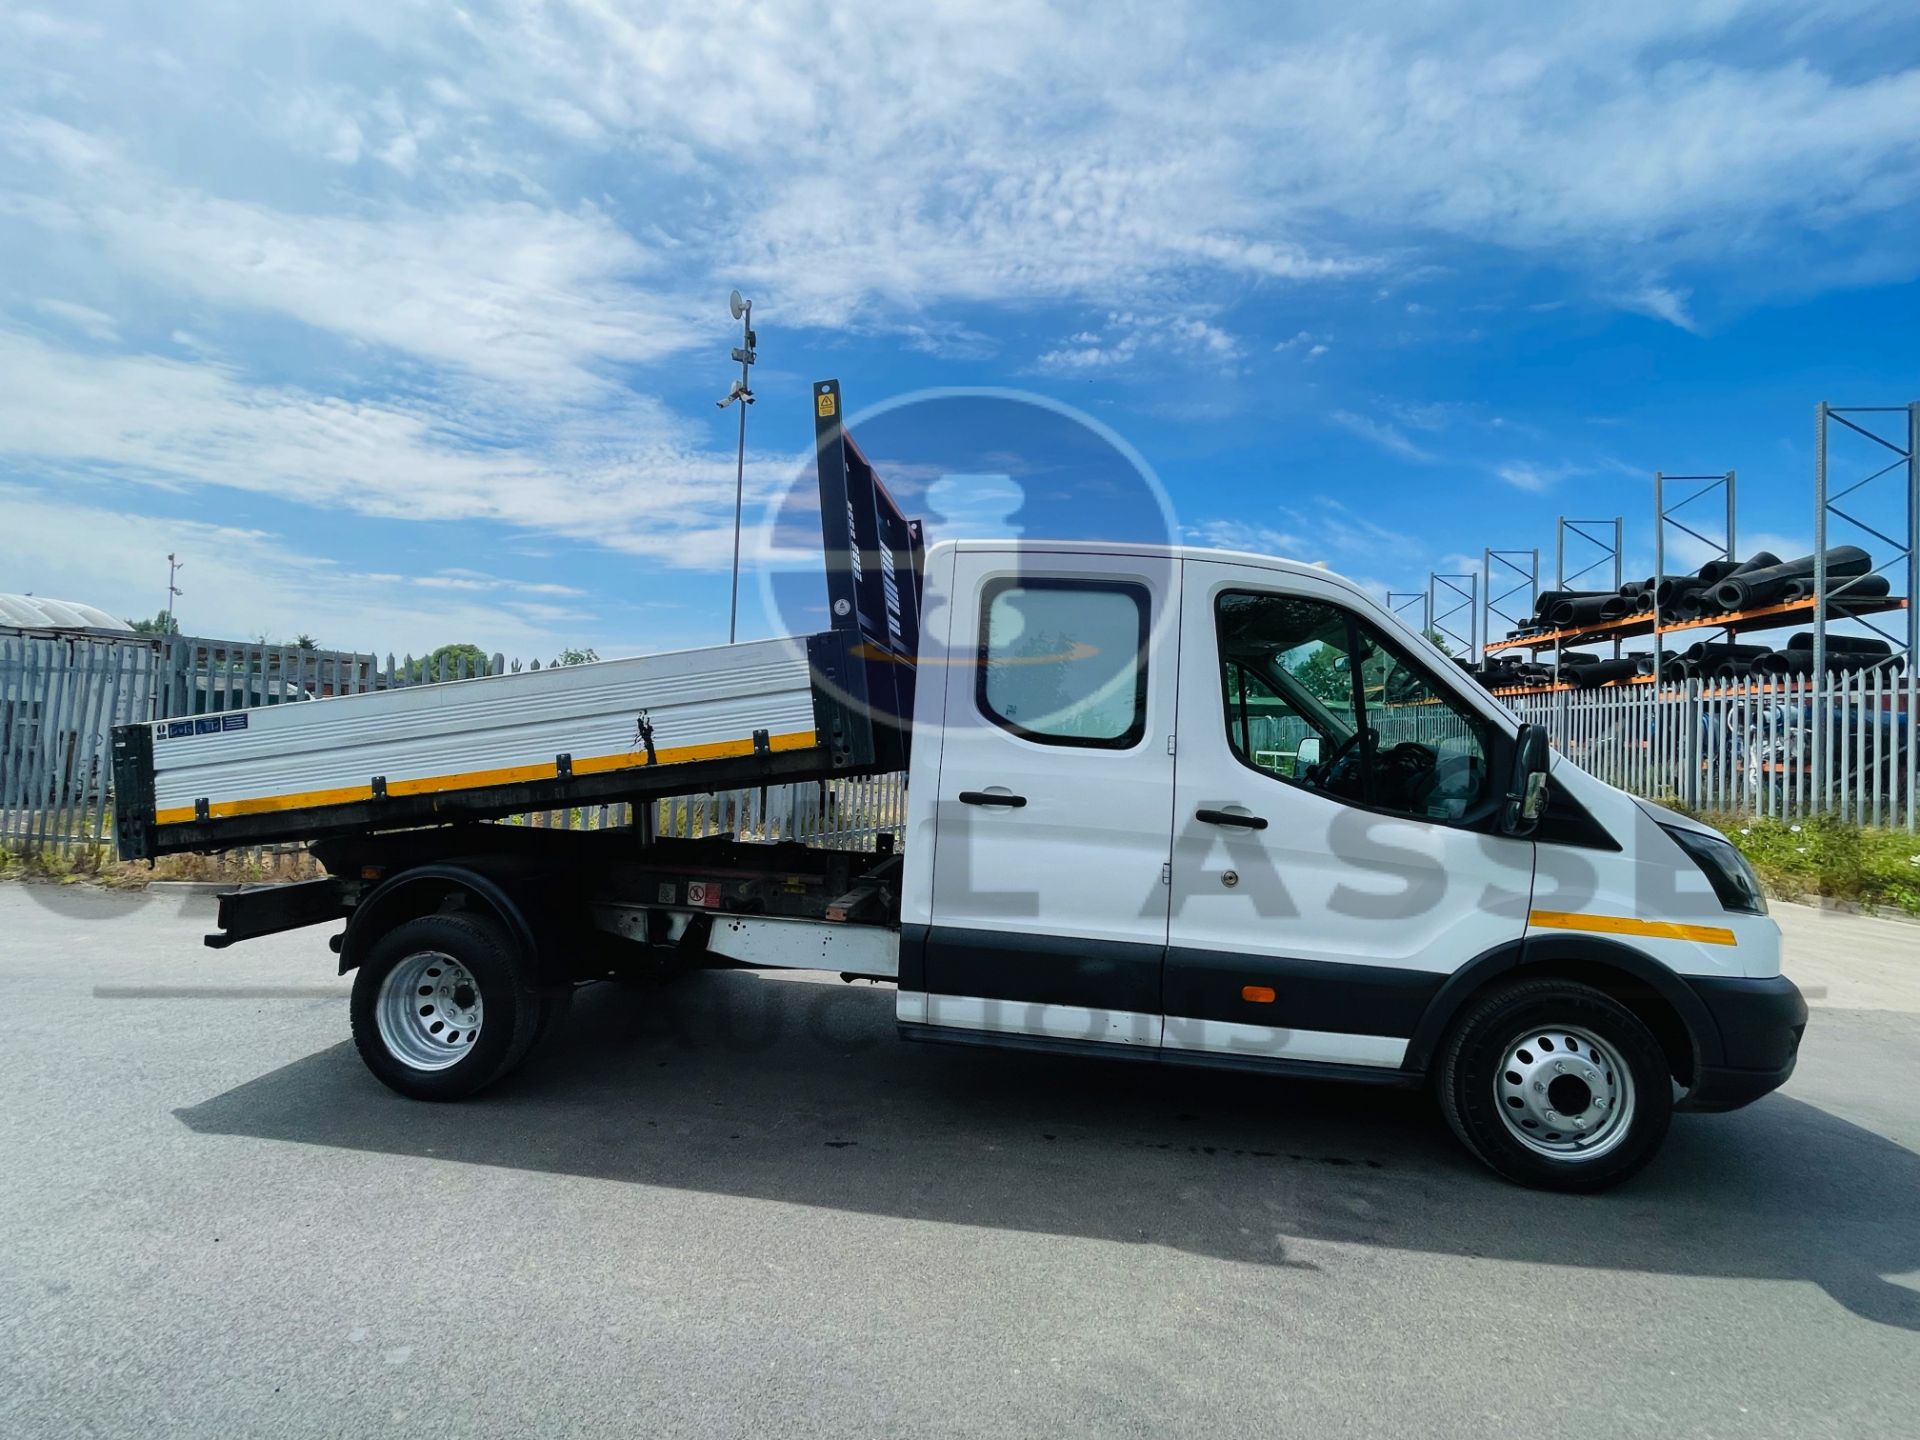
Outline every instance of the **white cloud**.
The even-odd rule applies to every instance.
[[[0,12],[0,25],[13,29],[23,39],[91,43],[100,39],[101,31],[98,25],[61,18],[40,9],[11,8]]]
[[[1329,417],[1337,425],[1403,459],[1423,463],[1431,463],[1435,457],[1410,439],[1394,425],[1349,411],[1333,411]]]
[[[1564,479],[1586,473],[1585,467],[1569,463],[1543,465],[1524,460],[1501,463],[1494,467],[1494,474],[1505,483],[1517,489],[1531,493],[1544,493]]]
[[[156,182],[103,142],[59,123],[15,117],[9,128],[17,148],[52,165],[65,181],[63,194],[41,200],[31,213],[47,231],[98,239],[124,271],[224,308],[283,314],[319,330],[530,390],[579,392],[603,388],[608,365],[656,359],[682,349],[704,331],[681,301],[638,285],[657,270],[654,258],[593,204],[562,212],[521,202],[470,204],[441,213],[393,205],[366,215],[349,206],[331,213],[299,214]]]
[[[95,604],[128,618],[154,614],[164,597],[167,552],[186,555],[177,614],[185,631],[219,638],[284,640],[305,632],[331,648],[422,653],[456,639],[528,659],[552,654],[561,646],[600,638],[592,618],[575,612],[440,594],[400,576],[363,573],[281,537],[253,530],[67,500],[19,487],[0,486],[7,524],[0,528],[0,570],[35,577],[37,591]]]
[[[1356,514],[1336,499],[1320,496],[1310,508],[1281,509],[1278,513],[1287,529],[1231,518],[1208,519],[1182,526],[1182,534],[1189,542],[1211,547],[1293,558],[1326,565],[1330,556],[1343,570],[1360,564],[1405,563],[1420,550],[1415,539]]]
[[[1332,551],[1348,558],[1365,557],[1371,561],[1403,559],[1418,550],[1420,544],[1412,537],[1357,514],[1335,499],[1322,496],[1309,515],[1295,512],[1296,523],[1313,528]]]
[[[62,322],[87,338],[104,343],[118,342],[119,334],[112,316],[98,309],[75,302],[53,298],[43,298],[34,301],[35,309]]]
[[[1737,557],[1744,560],[1762,552],[1774,554],[1781,560],[1791,560],[1809,554],[1813,548],[1808,535],[1758,530],[1736,534]],[[1668,573],[1681,574],[1695,570],[1705,562],[1723,557],[1722,548],[1673,528],[1668,535],[1665,554]],[[1638,557],[1639,573],[1651,574],[1654,560],[1649,552]]]
[[[1630,244],[1638,262],[1767,253],[1768,236],[1784,224],[1833,231],[1832,221],[1911,207],[1920,191],[1920,68],[1823,67],[1806,57],[1820,33],[1850,24],[1858,37],[1898,21],[1869,3],[1831,5],[1814,18],[1777,0],[1727,0],[1696,6],[1625,3],[1572,15],[1527,4],[1347,7],[1338,22],[1313,14],[1200,12],[1173,5],[1093,27],[1058,5],[868,7],[824,40],[811,15],[689,0],[645,7],[551,5],[477,14],[472,23],[488,63],[463,78],[463,97],[516,111],[575,145],[648,147],[688,173],[750,174],[751,203],[714,224],[719,251],[809,319],[828,325],[872,304],[1154,293],[1171,273],[1206,270],[1245,280],[1314,281],[1381,267],[1380,234],[1443,234],[1506,248],[1567,255],[1605,275]],[[1847,243],[1912,266],[1897,237],[1859,234]],[[1639,298],[1673,308],[1679,289],[1654,285]]]
[[[1691,291],[1655,284],[1650,284],[1620,296],[1621,307],[1660,319],[1691,333],[1697,333],[1698,328],[1688,308]]]
[[[1767,256],[1784,228],[1837,250],[1831,274],[1916,263],[1898,233],[1838,222],[1912,209],[1920,195],[1920,67],[1904,66],[1898,7],[1735,0],[1690,5],[1631,0],[1571,15],[1533,4],[1348,5],[1338,14],[1160,6],[1102,25],[1059,3],[869,5],[838,19],[739,0],[549,0],[454,12],[372,3],[212,12],[169,6],[158,37],[185,54],[242,59],[245,94],[195,93],[183,78],[164,93],[176,109],[271,116],[278,135],[338,168],[394,167],[429,210],[476,212],[442,244],[419,215],[391,209],[386,190],[340,234],[348,259],[415,246],[443,260],[502,221],[476,193],[593,197],[539,208],[575,223],[575,238],[532,241],[559,251],[558,278],[614,284],[596,293],[634,303],[613,227],[676,247],[676,290],[744,278],[790,323],[926,325],[928,305],[1061,299],[1134,306],[1200,276],[1237,286],[1323,281],[1412,265],[1434,235],[1565,258],[1600,275],[1599,291],[1656,314],[1687,315],[1683,285],[1626,281],[1620,256],[1664,274],[1677,262]],[[81,42],[42,16],[18,74],[63,73],[98,91],[124,81],[122,49]],[[517,280],[530,256],[510,245],[490,270],[485,243],[454,266],[452,278]],[[288,261],[303,319],[330,308],[301,263]],[[276,216],[242,213],[239,245],[287,238]],[[327,64],[356,34],[387,63]],[[186,254],[230,262],[235,252],[200,235]],[[151,219],[181,244],[182,219],[165,206]],[[670,327],[671,315],[650,315],[643,344]],[[402,263],[402,294],[427,287]]]
[[[1212,519],[1185,526],[1183,532],[1188,542],[1210,548],[1246,552],[1285,558],[1297,557],[1308,545],[1299,535],[1269,527],[1232,519]]]
[[[11,389],[0,412],[0,454],[21,473],[117,477],[175,489],[215,486],[388,519],[493,521],[518,528],[570,536],[681,567],[704,568],[730,563],[734,463],[732,453],[700,451],[683,438],[682,424],[638,398],[614,409],[542,409],[533,420],[509,410],[509,397],[481,396],[473,414],[459,397],[436,404],[360,401],[293,388],[248,385],[226,365],[145,355],[79,355],[54,348],[32,336],[0,330],[0,371]],[[748,500],[757,502],[790,478],[801,461],[763,458],[747,466]],[[513,438],[521,426],[538,434]]]
[[[579,588],[551,582],[527,582],[512,578],[500,577],[462,568],[443,570],[433,574],[408,577],[408,583],[428,589],[474,592],[503,592],[527,596],[582,596],[587,593]]]
[[[1085,370],[1121,368],[1145,357],[1194,361],[1220,366],[1232,366],[1242,354],[1242,346],[1230,333],[1195,315],[1119,312],[1108,315],[1103,331],[1077,331],[1064,345],[1039,355],[1036,365],[1041,369]]]

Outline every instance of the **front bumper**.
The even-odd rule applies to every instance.
[[[1704,1004],[1717,1028],[1718,1056],[1712,1054],[1708,1037],[1700,1037],[1702,1057],[1695,1080],[1678,1108],[1691,1111],[1727,1111],[1747,1105],[1782,1085],[1792,1075],[1808,1016],[1807,1004],[1796,986],[1783,976],[1760,979],[1730,979],[1690,977],[1687,982]]]

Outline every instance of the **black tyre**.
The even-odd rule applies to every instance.
[[[564,1028],[567,1017],[571,1011],[574,994],[573,988],[570,984],[564,988],[550,991],[540,998],[534,1037],[530,1045],[530,1050],[538,1050],[547,1043],[549,1036]]]
[[[1641,1169],[1657,1151],[1668,1131],[1672,1110],[1672,1083],[1666,1058],[1657,1038],[1633,1012],[1597,989],[1569,981],[1537,980],[1506,985],[1471,1003],[1444,1045],[1436,1079],[1439,1102],[1452,1129],[1474,1154],[1502,1176],[1531,1188],[1590,1193],[1615,1185]]]
[[[378,939],[357,971],[350,1004],[353,1039],[366,1065],[385,1085],[412,1099],[451,1100],[470,1096],[514,1068],[527,1053],[539,1031],[545,1006],[533,988],[528,962],[495,922],[469,913],[440,913],[408,920]]]

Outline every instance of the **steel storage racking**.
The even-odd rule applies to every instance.
[[[1524,593],[1527,614],[1531,615],[1539,595],[1540,551],[1536,549],[1484,549],[1482,567],[1482,611],[1481,630],[1483,649],[1494,633],[1496,620],[1502,621],[1508,629],[1518,628],[1525,622],[1505,609]],[[1496,583],[1506,585],[1505,589],[1496,589]]]
[[[1815,676],[1828,674],[1831,621],[1851,620],[1886,642],[1905,677],[1871,687],[1872,703],[1920,716],[1920,612],[1911,603],[1920,593],[1920,402],[1899,406],[1838,406],[1823,402],[1817,408],[1811,594],[1720,613],[1678,613],[1658,596],[1662,581],[1683,578],[1668,574],[1668,551],[1678,535],[1692,538],[1727,565],[1738,561],[1737,473],[1654,474],[1655,566],[1652,607],[1617,619],[1493,638],[1491,619],[1497,616],[1524,630],[1490,595],[1496,565],[1525,570],[1507,559],[1527,552],[1485,550],[1487,632],[1480,651],[1487,656],[1518,649],[1554,653],[1551,683],[1496,687],[1503,696],[1561,694],[1574,689],[1564,680],[1563,657],[1569,644],[1611,643],[1617,657],[1621,641],[1652,638],[1652,673],[1611,682],[1614,686],[1651,685],[1664,695],[1700,697],[1710,692],[1692,681],[1664,685],[1669,637],[1695,630],[1722,637],[1809,626],[1812,669]],[[1610,565],[1616,588],[1620,587],[1623,523],[1562,518],[1556,524],[1556,588],[1568,587]],[[1825,701],[1810,706],[1808,778],[1818,808],[1825,808],[1832,782],[1829,729],[1835,722]],[[1855,538],[1873,545],[1880,562],[1861,573],[1829,574],[1833,545]],[[1597,550],[1595,558],[1568,572],[1568,541],[1586,542]],[[1909,745],[1904,761],[1909,794],[1920,786],[1920,755]],[[1845,444],[1861,447],[1872,459],[1855,465],[1841,450]],[[1876,623],[1874,617],[1904,615],[1904,624]]]
[[[1665,567],[1669,530],[1677,530],[1711,548],[1715,557],[1731,564],[1736,561],[1736,525],[1737,473],[1731,469],[1720,474],[1669,475],[1662,471],[1654,471],[1655,569],[1652,579],[1655,589],[1652,674],[1656,680],[1661,676],[1665,654],[1661,588],[1668,577]],[[1696,529],[1690,519],[1680,517],[1679,512],[1719,491],[1724,502],[1722,538],[1716,540]],[[1676,501],[1668,502],[1668,486],[1696,484],[1702,487]],[[1728,635],[1739,632],[1728,626],[1715,626]],[[1716,621],[1725,617],[1691,617]]]
[[[1899,407],[1835,406],[1823,401],[1816,407],[1813,650],[1815,675],[1825,673],[1831,607],[1867,577],[1829,577],[1826,559],[1835,520],[1891,549],[1893,555],[1867,573],[1890,575],[1896,565],[1904,572],[1906,598],[1862,605],[1846,602],[1845,613],[1885,640],[1904,657],[1905,681],[1903,698],[1910,725],[1920,713],[1920,680],[1914,669],[1920,658],[1920,611],[1911,603],[1920,596],[1920,400]],[[1833,482],[1831,444],[1835,425],[1856,436],[1879,465],[1836,489]],[[1878,496],[1894,490],[1898,521],[1885,529],[1856,513],[1858,495],[1879,481]],[[1823,708],[1815,710],[1813,728],[1815,794],[1824,801],[1828,790],[1828,717]],[[1903,608],[1906,621],[1899,634],[1875,624],[1864,616]],[[1913,746],[1908,745],[1906,782],[1911,796],[1920,778]]]
[[[1401,592],[1388,590],[1387,595],[1387,608],[1425,637],[1431,631],[1429,597],[1427,590],[1415,592]],[[1409,609],[1417,605],[1418,622],[1417,627],[1408,615]]]
[[[1479,588],[1479,577],[1471,573],[1448,573],[1430,572],[1428,579],[1426,615],[1429,629],[1428,638],[1440,637],[1462,646],[1469,661],[1478,659],[1480,654],[1480,637],[1477,631]],[[1461,622],[1458,618],[1463,612],[1465,616],[1465,634],[1456,628]]]

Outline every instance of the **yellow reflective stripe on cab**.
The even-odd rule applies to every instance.
[[[1705,944],[1732,945],[1737,944],[1734,932],[1728,928],[1617,916],[1534,910],[1529,912],[1528,923],[1532,927],[1692,941]]]
[[[489,786],[558,778],[556,764],[552,762],[417,779],[389,780],[386,788],[389,796],[447,793]],[[223,818],[368,801],[374,797],[369,785],[215,802],[208,806],[208,818]],[[702,760],[751,756],[755,749],[751,738],[656,749],[655,766]],[[575,777],[621,770],[650,768],[645,751],[573,759],[572,772]],[[779,751],[811,748],[818,743],[817,733],[811,730],[769,736],[769,749]],[[192,805],[156,810],[155,824],[191,823],[197,816]]]

